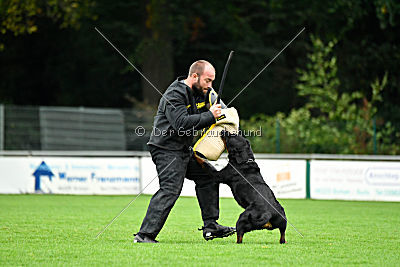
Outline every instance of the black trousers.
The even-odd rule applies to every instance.
[[[146,215],[142,223],[139,233],[148,235],[154,239],[159,234],[170,212],[181,192],[185,177],[195,182],[196,186],[196,194],[201,211],[202,218],[204,222],[216,221],[219,216],[219,184],[212,179],[195,159],[190,150],[180,151],[174,151],[162,149],[154,146],[150,146],[150,152],[158,173],[160,189],[154,194],[148,207]]]

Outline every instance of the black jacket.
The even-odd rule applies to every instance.
[[[180,150],[189,148],[192,144],[195,131],[208,127],[215,123],[215,119],[212,113],[206,109],[198,109],[196,105],[196,99],[202,98],[204,103],[205,96],[194,96],[192,89],[182,82],[183,77],[177,79],[169,86],[160,100],[157,113],[154,119],[153,128],[148,144],[170,150]]]

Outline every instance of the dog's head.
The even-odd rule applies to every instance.
[[[228,152],[229,156],[228,156],[230,161],[231,160],[235,161],[239,164],[240,164],[253,160],[254,162],[254,155],[249,141],[244,137],[240,135],[226,131],[225,130],[221,132],[221,137],[224,142]]]

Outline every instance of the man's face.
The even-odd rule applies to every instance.
[[[196,74],[197,76],[197,80],[194,84],[193,82],[193,88],[196,93],[201,94],[206,94],[209,87],[212,87],[212,82],[214,81],[215,77],[215,71],[212,67],[206,66],[203,72],[204,73],[200,75]]]

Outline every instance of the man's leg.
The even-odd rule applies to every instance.
[[[191,156],[188,166],[186,174],[186,178],[193,180],[196,184],[196,193],[198,201],[201,211],[202,218],[204,223],[203,231],[203,235],[206,240],[209,240],[218,237],[223,237],[228,236],[234,233],[235,229],[231,227],[227,227],[219,225],[216,221],[218,220],[219,216],[219,185],[207,171]]]
[[[186,178],[194,181],[196,185],[195,188],[198,201],[201,211],[202,218],[204,222],[213,221],[218,220],[219,216],[219,184],[215,182],[212,178],[193,157],[191,157],[187,169],[186,174]]]
[[[151,200],[145,217],[143,221],[138,235],[142,238],[148,237],[154,240],[163,226],[182,189],[186,168],[189,158],[189,154],[181,151],[170,151],[158,148],[154,148],[150,150],[153,161],[156,165],[157,171],[159,175],[159,181],[160,189],[153,196]]]

